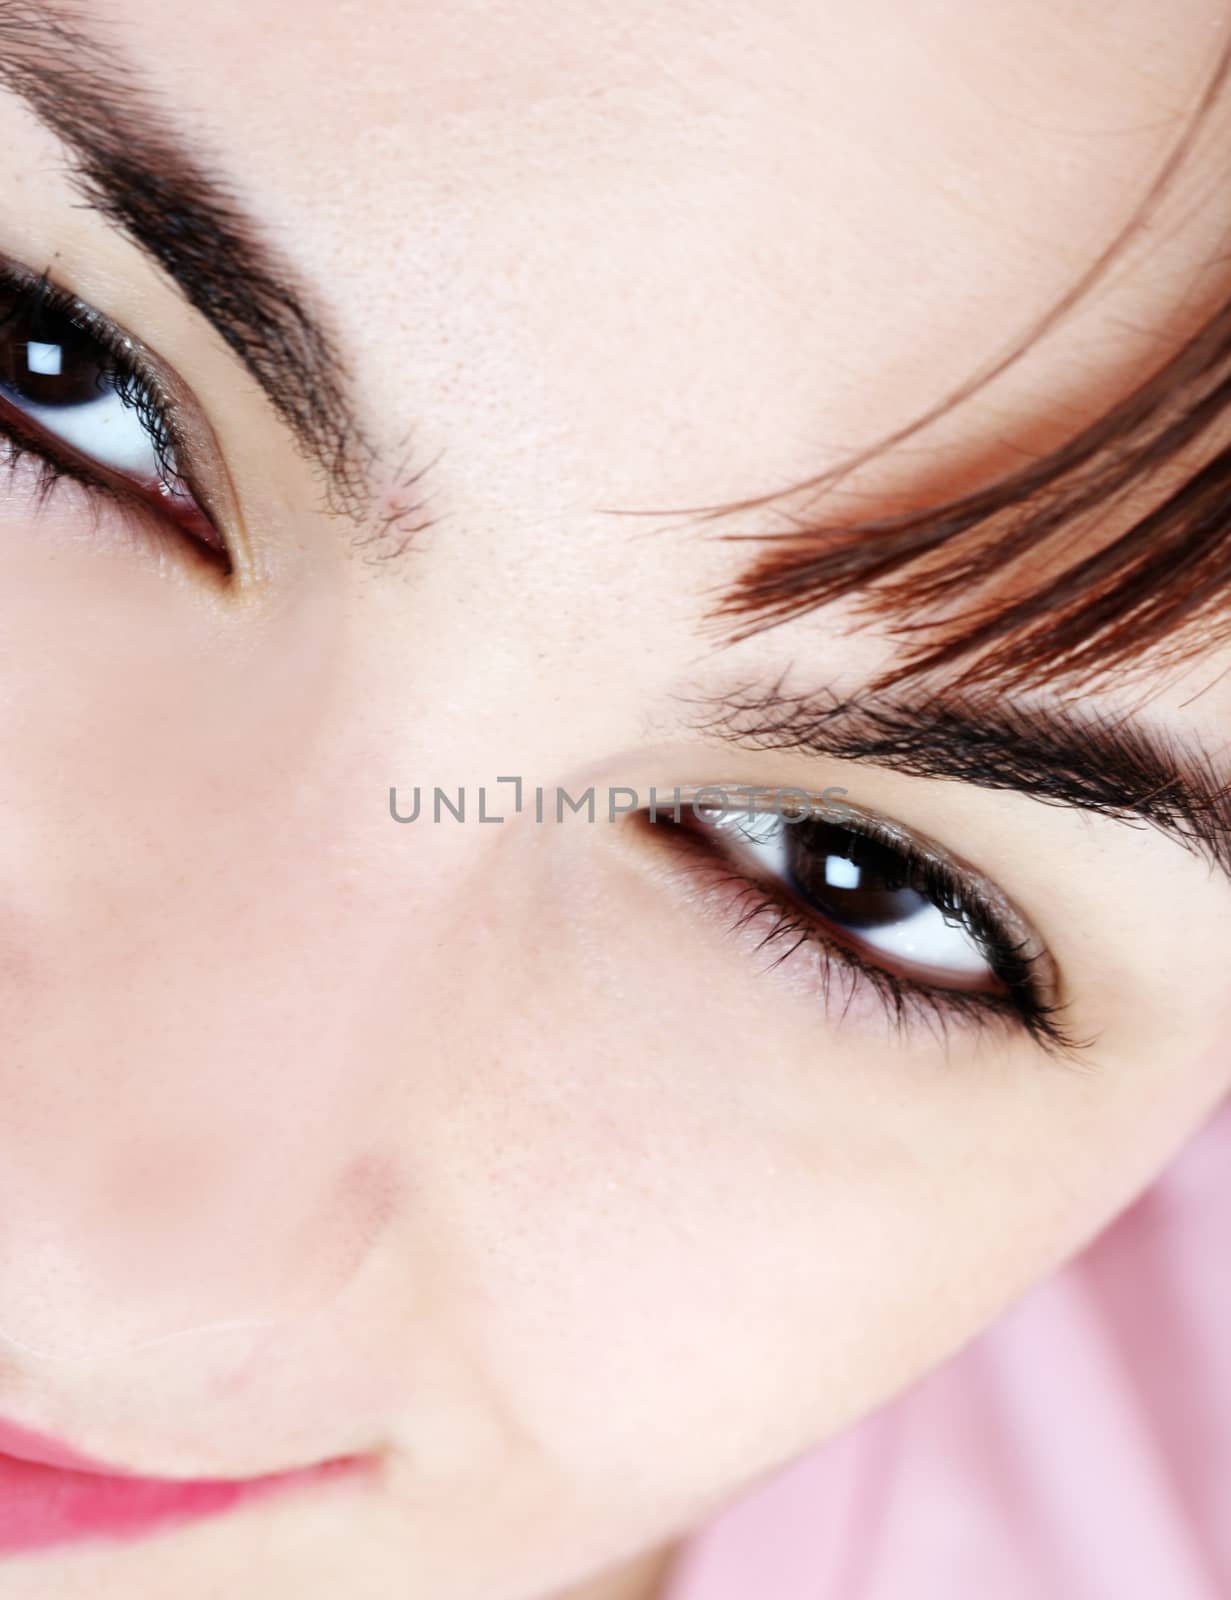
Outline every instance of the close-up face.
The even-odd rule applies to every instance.
[[[1170,174],[1166,167],[1231,31],[1224,5],[692,3],[97,1],[82,9],[0,2],[0,733],[0,1439],[54,1438],[105,1473],[145,1477],[151,1515],[109,1516],[87,1492],[60,1514],[21,1465],[0,1511],[0,1595],[658,1600],[669,1545],[738,1488],[864,1416],[966,1343],[1129,1204],[1211,1112],[1231,1081],[1231,886],[1220,795],[1231,651],[1216,639],[1173,660],[1150,651],[1078,693],[1035,671],[1010,688],[956,691],[958,667],[895,679],[912,616],[865,615],[856,592],[765,619],[723,604],[794,528],[889,518],[951,500],[1062,446],[1157,371],[1227,295],[1221,100]],[[1010,594],[1129,527],[1167,488],[1144,474],[1002,581]],[[1206,433],[1168,460],[1179,484],[1219,443]]]

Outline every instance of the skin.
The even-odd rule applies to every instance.
[[[91,10],[303,277],[347,359],[379,491],[362,527],[327,509],[318,476],[224,344],[132,246],[74,198],[55,141],[16,103],[0,97],[0,250],[57,278],[160,354],[210,421],[231,487],[243,579],[222,587],[175,544],[66,488],[40,507],[21,473],[0,490],[0,809],[0,1412],[142,1472],[207,1476],[262,1473],[370,1449],[381,1467],[363,1484],[261,1505],[154,1540],[10,1560],[4,1593],[465,1600],[653,1600],[688,1529],[756,1476],[840,1430],[960,1346],[1121,1210],[1207,1116],[1231,1081],[1231,887],[1172,840],[1014,795],[722,744],[692,728],[681,697],[788,670],[808,687],[857,685],[890,661],[891,641],[836,607],[724,649],[702,619],[749,553],[668,512],[786,489],[906,423],[1024,336],[1126,222],[1191,106],[1228,24],[1221,4],[1028,5],[586,4],[300,6],[98,0]],[[691,857],[629,826],[513,817],[497,775],[545,785],[827,784],[960,852],[1019,905],[1056,959],[1075,1031],[1097,1037],[1080,1068],[1050,1061],[1023,1034],[891,1027],[866,993],[838,1016],[805,953],[771,971]],[[866,496],[961,484],[1055,444],[1147,373],[1226,291],[1211,138],[1115,271],[1047,341],[938,427],[860,473]],[[1148,676],[1150,718],[1211,737],[1231,712],[1225,658]],[[485,785],[503,826],[391,820],[387,791]],[[359,541],[422,499],[431,521],[401,558]],[[1128,709],[1140,686],[1123,682],[1103,702]],[[725,531],[776,527],[756,510]]]

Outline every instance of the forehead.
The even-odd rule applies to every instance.
[[[555,0],[401,5],[382,0],[289,7],[285,0],[164,1],[155,27],[142,0],[104,0],[89,21],[109,32],[314,288],[357,372],[368,408],[393,435],[431,412],[445,444],[478,427],[553,451],[553,481],[567,500],[582,478],[588,505],[623,496],[684,504],[735,498],[799,478],[911,419],[1023,336],[1124,224],[1198,94],[1223,6],[1210,0],[1131,0],[1114,8],[1016,0],[822,7],[809,0],[766,0],[754,7],[600,0],[561,9]],[[1201,254],[1192,244],[1157,255],[1151,273],[1100,297],[1096,312],[1151,336]],[[1057,376],[1050,365],[1002,395],[993,426],[1056,427],[1037,405]]]

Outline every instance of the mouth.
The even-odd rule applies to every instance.
[[[368,1457],[348,1456],[260,1477],[181,1479],[149,1478],[84,1456],[65,1443],[0,1420],[0,1557],[89,1540],[133,1540],[187,1523],[222,1514],[248,1502],[354,1473],[370,1464]]]

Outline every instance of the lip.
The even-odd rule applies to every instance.
[[[225,1512],[249,1501],[327,1479],[351,1475],[369,1463],[367,1457],[347,1456],[260,1477],[180,1479],[146,1477],[90,1458],[68,1445],[24,1427],[0,1420],[0,1556],[98,1539],[130,1540]]]

